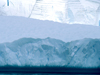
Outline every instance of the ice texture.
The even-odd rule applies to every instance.
[[[60,40],[55,39],[51,38],[47,37],[49,38],[44,39],[40,39],[26,38],[22,38],[13,42],[9,43],[4,43],[0,44],[0,66],[10,65],[15,66],[15,65],[18,66],[27,66],[25,65],[30,66],[59,66],[76,67],[100,67],[100,40],[98,39],[86,39],[78,40],[66,43]]]
[[[100,7],[100,1],[98,0],[0,0],[0,15],[15,16],[22,16],[36,19],[45,20],[49,20],[57,22],[72,24],[84,24],[99,26],[98,15],[100,14],[100,10],[99,12],[97,12],[99,7]]]

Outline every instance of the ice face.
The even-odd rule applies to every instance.
[[[11,16],[22,16],[32,18],[43,20],[49,20],[57,22],[72,24],[78,23],[79,24],[83,24],[94,25],[98,26],[98,17],[96,17],[100,14],[96,12],[98,11],[97,10],[100,5],[100,1],[98,0],[93,1],[95,0],[0,0],[0,3],[5,4],[3,5],[0,4],[1,9],[0,9],[3,13],[7,13],[4,15]]]
[[[81,67],[79,68],[86,67],[92,68],[95,67],[100,67],[100,40],[98,39],[86,39],[74,41],[66,43],[60,40],[50,38],[42,39],[25,38],[24,38],[17,40],[11,43],[6,43],[0,44],[0,66],[9,65],[15,66],[13,65],[20,66],[26,66],[24,65],[31,66],[59,66],[76,67]]]

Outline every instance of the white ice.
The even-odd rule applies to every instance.
[[[45,20],[51,20],[57,22],[72,24],[77,24],[75,23],[82,24],[99,26],[98,16],[100,13],[100,12],[97,12],[99,7],[100,7],[100,1],[98,0],[9,0],[9,7],[7,4],[7,0],[0,0],[0,15],[13,16],[20,16],[32,18],[36,19]]]

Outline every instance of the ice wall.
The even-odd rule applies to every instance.
[[[24,38],[17,40],[11,43],[6,43],[0,44],[0,66],[10,65],[12,66],[16,65],[17,66],[26,66],[24,65],[31,66],[60,66],[73,67],[77,67],[84,68],[82,67],[91,68],[95,68],[100,67],[100,40],[98,39],[84,39],[70,42],[66,43],[60,40],[50,38],[42,39],[25,38]]]
[[[49,20],[57,22],[72,24],[76,23],[81,24],[96,25],[96,26],[100,25],[97,23],[99,23],[98,18],[100,17],[96,17],[100,14],[100,12],[97,12],[100,5],[100,1],[98,0],[0,0],[0,11],[4,13],[6,14],[4,15],[11,16],[22,16],[32,18],[43,20]],[[2,15],[1,13],[0,15]]]

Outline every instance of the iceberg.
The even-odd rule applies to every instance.
[[[0,44],[0,66],[4,66],[8,65],[13,66],[44,66],[61,66],[74,67],[78,67],[83,68],[81,67],[90,68],[95,68],[100,67],[100,39],[86,39],[78,40],[70,42],[67,43],[57,39],[49,38],[49,37],[45,39],[43,39],[23,38],[14,41],[10,43],[4,43]]]
[[[0,66],[4,66],[8,65],[13,66],[59,66],[76,67],[95,68],[100,67],[100,27],[96,27],[100,25],[100,1],[98,0],[47,0],[0,0],[0,51]],[[42,20],[50,20],[48,21],[40,21]],[[23,16],[21,17],[14,17],[16,16]],[[94,26],[88,26],[90,25],[96,25]],[[40,19],[41,20],[36,20],[36,19]],[[29,17],[27,18],[24,17]]]
[[[0,15],[13,16],[22,16],[30,18],[38,19],[43,20],[48,20],[56,22],[71,24],[81,24],[92,25],[99,26],[98,15],[100,14],[100,10],[99,12],[97,12],[99,7],[100,7],[100,1],[98,0],[0,0]]]

